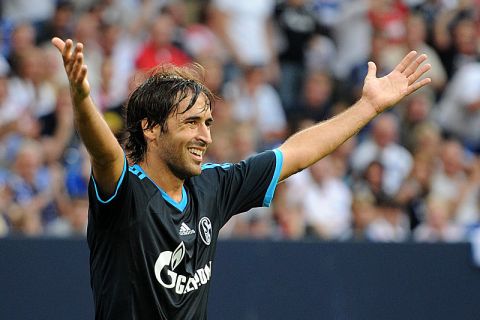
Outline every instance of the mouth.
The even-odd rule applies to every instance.
[[[202,162],[203,158],[203,156],[206,150],[204,149],[202,149],[190,147],[191,148],[187,148],[187,149],[192,157],[198,162]]]

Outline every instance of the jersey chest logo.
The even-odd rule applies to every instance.
[[[185,256],[186,251],[184,242],[181,242],[179,246],[173,251],[165,251],[160,253],[154,267],[155,275],[158,282],[167,289],[174,290],[176,294],[182,295],[199,289],[203,285],[207,284],[211,277],[211,260],[203,267],[195,271],[195,273],[190,276],[179,273],[174,270],[181,264]]]
[[[209,218],[207,217],[202,217],[199,222],[199,226],[198,229],[202,240],[206,245],[210,245],[212,236],[212,224]]]

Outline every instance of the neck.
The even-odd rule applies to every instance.
[[[182,188],[184,183],[184,179],[178,178],[168,167],[165,163],[158,160],[152,159],[155,157],[145,158],[142,162],[138,163],[147,174],[155,183],[159,187],[164,191],[174,200],[178,202],[182,201]]]

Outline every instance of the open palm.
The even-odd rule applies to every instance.
[[[420,77],[426,73],[431,67],[429,64],[421,65],[427,58],[425,54],[419,55],[414,51],[412,51],[405,56],[401,62],[397,65],[393,71],[386,76],[381,78],[376,78],[376,65],[372,62],[368,62],[368,73],[365,79],[362,95],[362,99],[369,102],[376,110],[379,113],[394,105],[404,97],[408,95],[431,82],[431,78],[426,78],[419,81]]]
[[[83,44],[77,43],[73,50],[73,42],[70,38],[64,41],[56,37],[52,39],[53,45],[57,48],[62,55],[64,66],[70,85],[72,97],[75,100],[79,101],[89,96],[90,92],[90,86],[87,79],[87,67],[84,63],[83,50]]]

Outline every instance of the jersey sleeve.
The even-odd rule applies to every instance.
[[[91,175],[88,189],[89,201],[89,226],[95,226],[96,229],[119,229],[127,225],[129,220],[128,213],[134,211],[129,209],[132,203],[131,199],[132,195],[130,184],[129,172],[126,158],[125,157],[123,170],[121,175],[116,184],[115,191],[111,194],[103,194],[97,185],[93,172]]]
[[[278,182],[283,162],[283,155],[279,149],[262,152],[236,164],[224,164],[220,165],[212,164],[207,164],[202,167],[203,171],[208,174],[211,179],[218,179],[218,181],[211,181],[212,184],[217,184],[217,201],[220,213],[223,217],[223,223],[225,223],[234,215],[248,210],[255,207],[269,207],[273,198],[276,186]],[[213,170],[210,172],[204,171]]]

